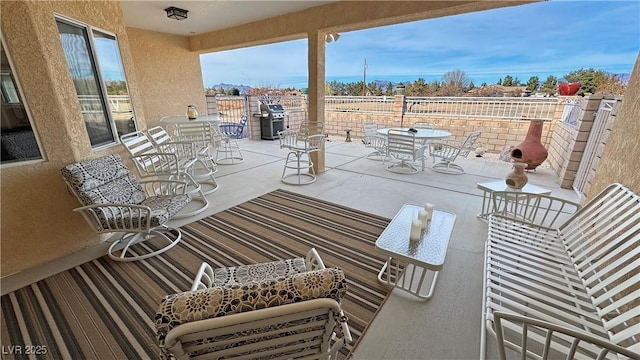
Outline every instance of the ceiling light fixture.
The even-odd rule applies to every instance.
[[[328,44],[329,43],[333,41],[337,41],[339,39],[340,35],[341,34],[335,33],[329,33],[325,35],[325,40]]]
[[[167,17],[170,18],[177,20],[182,20],[187,19],[188,15],[187,17],[188,10],[181,9],[176,7],[169,7],[165,9],[163,9],[167,12]]]

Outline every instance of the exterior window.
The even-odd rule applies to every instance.
[[[67,20],[57,19],[57,24],[63,49],[74,84],[83,117],[92,147],[96,148],[115,143],[118,137],[129,132],[135,131],[132,108],[123,67],[116,38],[112,35]]]
[[[0,82],[1,88],[1,138],[0,142],[1,152],[1,164],[15,163],[30,160],[35,160],[42,159],[41,151],[31,123],[30,118],[14,73],[10,61],[9,57],[5,49],[4,41],[2,41],[1,52]]]

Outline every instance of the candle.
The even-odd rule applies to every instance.
[[[428,214],[427,215],[427,221],[431,220],[432,218],[433,211],[434,207],[434,205],[430,203],[426,203],[424,207]]]
[[[420,210],[418,214],[418,221],[419,219],[422,223],[422,228],[423,230],[426,229],[427,225],[427,221],[428,221],[430,217],[428,211],[426,210]]]
[[[422,226],[422,221],[415,219],[417,220],[412,220],[410,234],[410,240],[412,241],[416,241],[420,240],[421,236]]]

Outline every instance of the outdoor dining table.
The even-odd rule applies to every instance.
[[[160,119],[160,123],[165,124],[177,125],[195,122],[201,122],[205,121],[217,125],[222,121],[221,117],[218,115],[205,115],[199,116],[195,119],[190,119],[185,115],[177,115],[173,116],[166,116]]]
[[[172,116],[166,116],[160,119],[160,123],[168,127],[173,127],[173,135],[180,136],[181,131],[180,129],[182,125],[192,124],[206,122],[212,126],[216,128],[222,123],[222,118],[218,115],[205,115],[199,116],[195,119],[190,119],[185,115],[176,115]]]
[[[420,141],[424,143],[424,142],[429,140],[447,138],[453,135],[449,132],[444,130],[419,128],[414,130],[418,131],[415,134],[415,139]],[[407,131],[411,128],[381,128],[377,130],[377,133],[386,137],[390,129],[403,131]]]

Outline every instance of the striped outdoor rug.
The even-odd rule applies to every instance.
[[[315,247],[328,267],[343,268],[349,283],[348,296],[342,301],[355,342],[342,351],[341,357],[348,357],[387,296],[388,290],[377,283],[377,273],[386,259],[375,251],[374,242],[388,223],[388,219],[283,190],[277,190],[183,227],[183,241],[171,250],[154,258],[128,263],[113,262],[106,256],[43,280],[2,297],[2,358],[13,358],[7,354],[13,352],[39,351],[54,359],[159,359],[159,350],[156,344],[153,320],[159,302],[167,294],[189,290],[192,280],[203,260],[215,266],[233,266],[303,256],[310,247]]]

